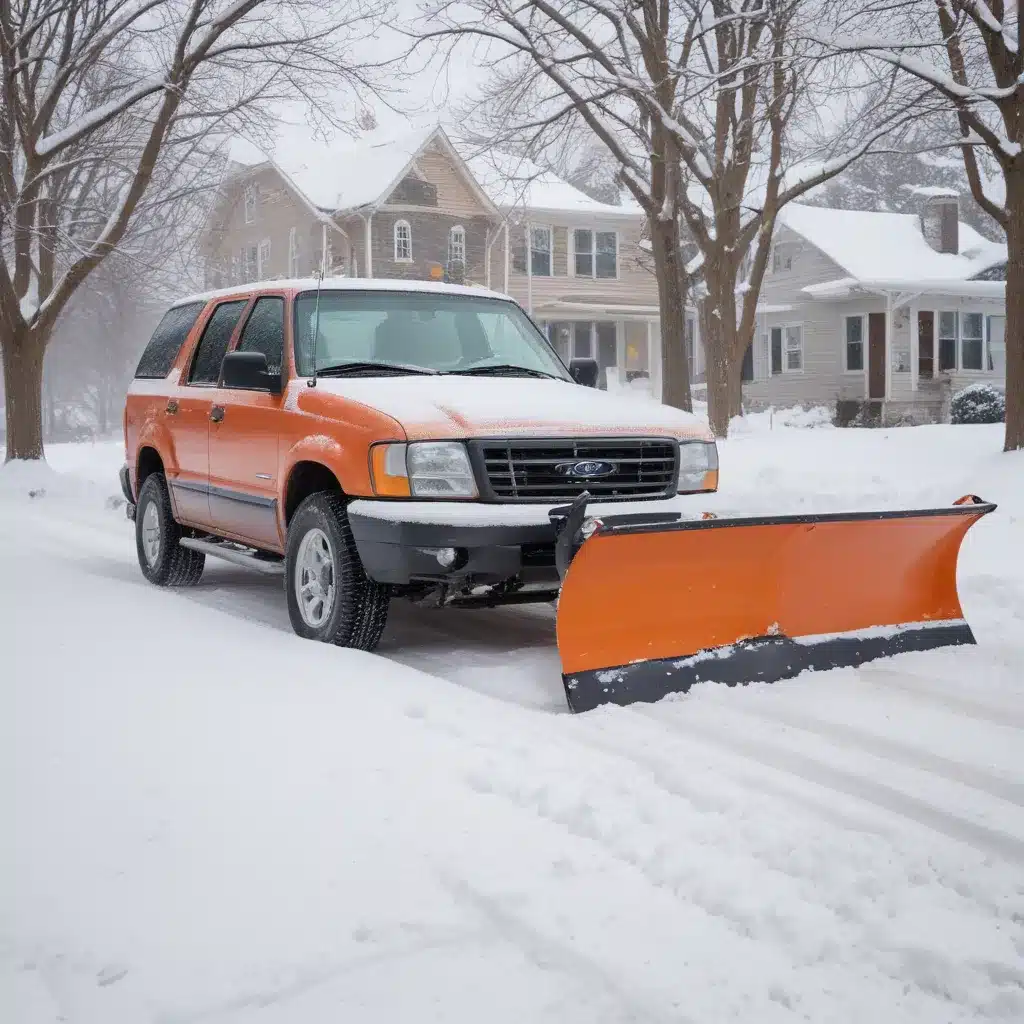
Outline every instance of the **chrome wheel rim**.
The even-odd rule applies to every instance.
[[[332,547],[326,533],[314,527],[305,534],[298,549],[294,582],[296,597],[302,619],[307,626],[314,629],[320,628],[329,617],[333,608],[336,590]]]
[[[147,504],[142,521],[142,545],[147,564],[151,567],[155,565],[159,557],[161,542],[161,526],[157,505],[151,501]]]

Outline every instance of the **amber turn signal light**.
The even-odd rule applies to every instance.
[[[411,493],[406,464],[406,445],[402,443],[386,443],[373,445],[370,452],[371,476],[374,494],[384,497],[409,497]]]

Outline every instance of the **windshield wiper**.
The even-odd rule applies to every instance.
[[[404,375],[412,374],[419,375],[437,375],[439,371],[425,367],[383,362],[355,361],[323,367],[317,370],[317,375],[326,377]]]
[[[454,375],[492,375],[503,376],[526,376],[560,380],[563,379],[551,374],[531,368],[509,364],[489,364],[457,370],[446,371]]]

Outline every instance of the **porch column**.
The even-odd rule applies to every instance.
[[[885,401],[891,400],[892,353],[894,304],[892,293],[886,293],[885,347]]]
[[[646,323],[648,354],[653,397],[659,401],[662,401],[662,370],[660,330],[655,330],[656,321],[648,319]]]
[[[918,389],[919,359],[919,342],[918,309],[916,301],[909,306],[910,324],[910,357],[911,389],[915,393]]]

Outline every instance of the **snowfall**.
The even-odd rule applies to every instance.
[[[978,646],[913,654],[765,686],[696,688],[658,703],[572,715],[565,708],[549,607],[448,613],[396,606],[380,652],[371,655],[300,641],[290,630],[280,581],[210,561],[199,587],[165,592],[143,582],[115,476],[124,456],[118,441],[48,447],[48,465],[0,469],[0,819],[0,1019],[11,1024],[337,1024],[341,1022],[674,1022],[940,1022],[1024,1020],[1024,453],[1002,454],[999,425],[837,431],[813,416],[759,414],[741,422],[721,448],[721,491],[694,506],[781,512],[942,506],[969,492],[1000,505],[966,536],[957,579]]]

